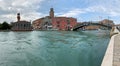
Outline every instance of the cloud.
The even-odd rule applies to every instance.
[[[99,17],[99,13],[100,15],[101,13],[100,17],[102,14],[102,18],[103,17],[106,15],[110,17],[119,17],[120,15],[120,9],[117,8],[120,7],[120,6],[114,7],[110,6],[112,7],[108,7],[103,5],[98,5],[96,6],[95,4],[94,6],[90,6],[86,8],[75,8],[70,10],[66,12],[61,12],[63,13],[58,14],[58,16],[63,16],[74,17],[78,17],[78,20],[81,16],[81,15],[85,14],[90,17],[93,17],[88,15],[91,14],[97,13]]]
[[[72,9],[65,12],[57,13],[57,16],[63,16],[74,17],[78,19],[78,22],[82,20],[82,21],[86,21],[85,20],[87,21],[92,20],[94,21],[95,20],[99,20],[100,18],[98,16],[104,17],[102,18],[105,19],[109,17],[111,18],[109,19],[112,19],[116,24],[120,23],[118,17],[120,17],[120,8],[119,10],[120,6],[120,4],[119,6],[120,1],[115,2],[114,4],[110,4],[108,5],[110,6],[105,6],[109,4],[105,4],[92,5],[85,8],[72,8]]]
[[[106,0],[97,0],[99,1],[91,0],[86,0],[86,2],[89,1],[88,5],[89,3],[89,5],[87,9],[90,11],[88,12],[94,12],[103,13],[103,17],[105,13],[106,14],[109,16],[113,17],[120,16],[120,8],[119,10],[120,6],[119,3],[120,5],[120,0],[108,0],[110,1]]]
[[[38,8],[39,10],[41,6],[39,5],[44,1],[46,0],[0,0],[0,16],[1,14],[0,18],[3,18],[1,19],[0,20],[0,22],[6,21],[11,22],[12,21],[16,21],[16,13],[20,12],[21,14],[22,19],[25,20],[33,20],[40,17],[46,15],[38,12],[37,13]]]
[[[20,12],[21,14],[22,21],[23,20],[34,20],[44,16],[48,15],[50,6],[51,5],[55,8],[55,12],[56,16],[63,16],[74,17],[78,19],[79,21],[80,17],[82,18],[90,17],[92,18],[86,18],[89,20],[94,17],[92,17],[93,16],[95,16],[93,15],[91,16],[91,14],[97,13],[94,15],[101,15],[104,17],[106,15],[107,15],[113,18],[116,17],[120,17],[120,9],[119,9],[120,7],[119,2],[120,4],[120,0],[108,0],[110,1],[104,0],[97,0],[99,1],[93,0],[71,0],[68,2],[64,0],[57,1],[51,0],[0,0],[0,22],[6,21],[10,22],[12,21],[16,21],[16,13]],[[61,5],[62,2],[63,4],[63,1],[65,5]],[[81,17],[82,16],[80,15],[85,16],[83,17]],[[74,5],[71,4],[75,3],[74,4]],[[115,20],[117,21],[116,18]]]
[[[73,17],[78,16],[80,14],[85,13],[83,10],[79,9],[74,9],[70,11],[69,11],[66,13],[62,13],[58,16],[62,16]]]
[[[93,6],[86,9],[86,11],[90,12],[94,12],[98,13],[109,14],[107,15],[113,17],[116,16],[120,16],[120,9],[117,8],[119,7],[115,8],[117,7],[112,7],[100,6]]]
[[[71,10],[67,12],[62,14],[61,12],[62,15],[60,16],[76,16],[82,14],[91,12],[90,13],[94,12],[92,13],[100,13],[107,14],[111,16],[120,16],[120,9],[116,8],[110,8],[98,5],[99,6],[89,6],[91,7],[80,9],[82,8],[76,8]]]

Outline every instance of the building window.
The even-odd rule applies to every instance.
[[[57,21],[57,27],[60,27],[60,23],[61,22]]]
[[[58,22],[57,20],[57,24],[60,24],[59,20]]]
[[[57,25],[57,27],[60,27],[60,25]]]
[[[20,24],[20,28],[22,29],[22,24]]]
[[[68,24],[70,24],[70,20],[68,18],[67,23]]]
[[[26,25],[24,23],[24,27],[26,27]]]

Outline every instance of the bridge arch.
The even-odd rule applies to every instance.
[[[86,22],[82,22],[84,23],[77,24],[73,29],[73,31],[76,31],[80,28],[82,28],[86,26],[95,25],[104,26],[102,27],[107,27],[108,29],[112,29],[112,26],[110,25],[106,25],[98,23]]]

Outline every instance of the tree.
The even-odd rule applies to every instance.
[[[2,24],[0,22],[0,31],[2,28]]]
[[[0,27],[1,27],[2,31],[3,30],[11,29],[11,27],[7,22],[3,22]]]

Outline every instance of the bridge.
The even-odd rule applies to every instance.
[[[73,29],[73,31],[77,31],[77,30],[86,26],[95,25],[97,25],[105,27],[109,29],[112,29],[112,26],[111,25],[107,25],[98,23],[88,22],[82,22],[84,23],[77,24]]]

